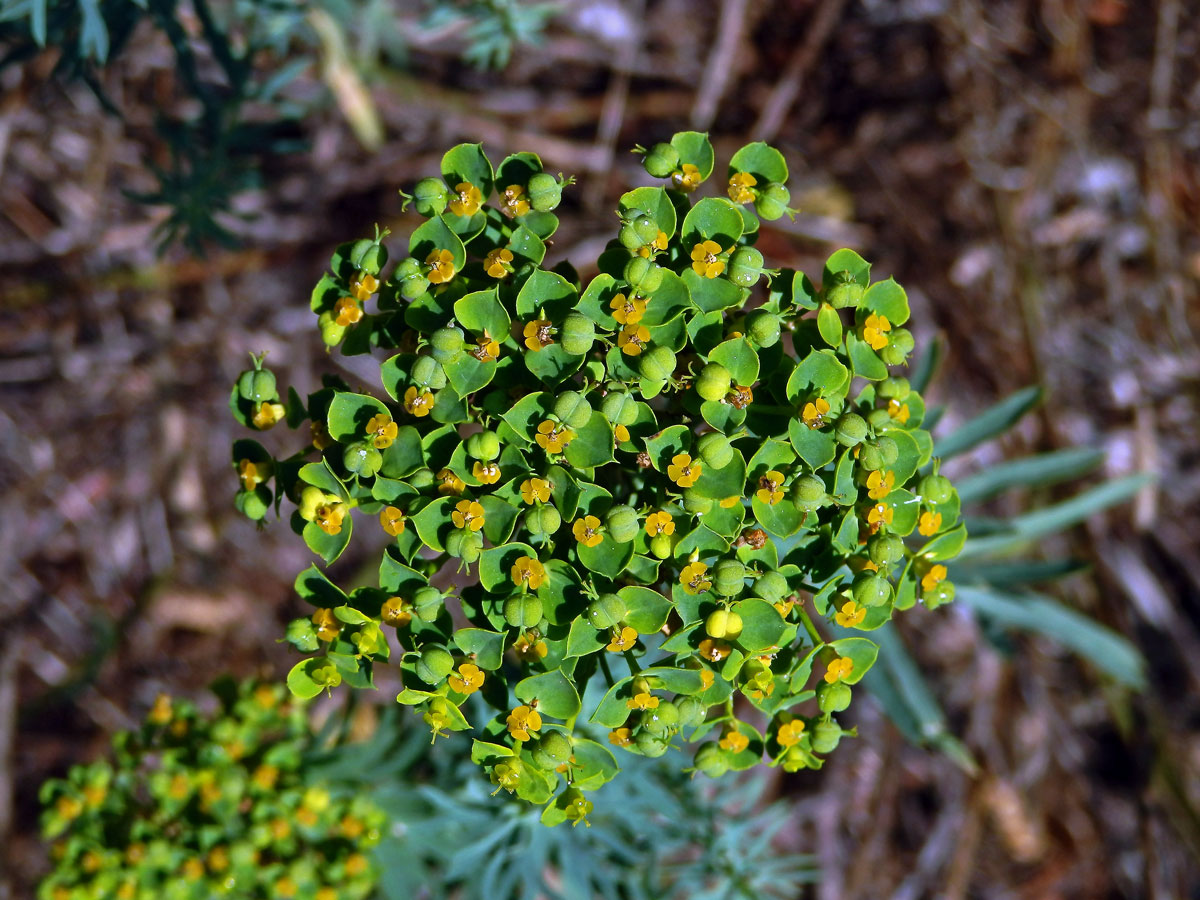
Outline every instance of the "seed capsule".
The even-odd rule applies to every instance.
[[[895,535],[875,535],[868,543],[868,555],[872,562],[879,566],[889,565],[904,558],[905,547],[902,539]]]
[[[751,312],[746,319],[746,330],[752,340],[761,348],[767,348],[775,345],[781,338],[781,323],[779,317],[765,310],[758,309]]]
[[[564,183],[550,174],[544,172],[533,175],[530,179],[528,185],[528,192],[530,204],[534,210],[541,212],[548,212],[554,210],[560,204]]]
[[[640,529],[640,525],[636,511],[628,505],[618,505],[611,508],[605,515],[605,524],[611,538],[618,543],[627,543],[635,538]]]
[[[475,459],[487,462],[494,460],[500,455],[501,449],[500,441],[495,431],[485,430],[472,435],[467,439],[465,448],[468,455]]]
[[[888,335],[889,340],[887,346],[877,352],[880,358],[886,365],[902,365],[915,345],[911,332],[903,328],[893,328]]]
[[[595,340],[595,326],[591,319],[579,313],[572,312],[565,319],[560,330],[562,346],[564,351],[570,355],[579,356],[586,355],[591,349]]]
[[[618,595],[610,593],[602,595],[589,603],[587,610],[587,621],[594,627],[601,630],[611,628],[619,624],[627,612],[626,604]]]
[[[680,157],[677,149],[669,143],[658,143],[652,147],[643,160],[643,164],[648,174],[656,178],[668,178],[679,167]]]
[[[418,678],[430,685],[435,685],[441,682],[454,668],[453,658],[449,652],[441,647],[434,646],[424,649],[418,659],[414,668]]]
[[[943,504],[948,502],[953,498],[954,488],[949,479],[940,475],[925,475],[918,484],[918,494],[929,502],[936,504]]]
[[[793,502],[800,508],[809,511],[815,510],[822,505],[826,497],[825,483],[820,477],[811,474],[807,474],[793,481],[791,494]]]
[[[744,246],[738,248],[730,257],[727,277],[734,283],[743,288],[754,287],[762,273],[763,254],[754,247]]]
[[[465,342],[464,334],[461,329],[453,326],[446,326],[435,331],[430,338],[431,352],[434,359],[443,364],[451,361],[458,357],[462,352]]]
[[[789,587],[786,577],[779,572],[774,570],[763,573],[755,582],[754,588],[756,595],[767,601],[773,603],[789,593]]]
[[[708,636],[717,639],[734,639],[740,635],[743,627],[743,620],[739,614],[723,609],[719,609],[709,614],[704,625]]]
[[[733,596],[739,594],[744,588],[744,582],[747,573],[744,564],[738,560],[725,559],[718,562],[714,571],[714,586],[717,592],[726,596]]]
[[[635,256],[626,264],[623,275],[625,281],[642,294],[650,294],[661,286],[664,276],[664,270],[649,259],[641,256]]]
[[[653,347],[641,356],[639,371],[642,376],[651,381],[666,381],[672,376],[676,367],[676,358],[674,352],[668,347],[660,345]]]
[[[561,526],[561,515],[556,508],[550,505],[540,505],[530,509],[525,513],[524,522],[525,526],[532,534],[541,535],[549,535],[555,533]]]
[[[696,391],[704,400],[717,401],[723,400],[732,385],[732,377],[727,368],[718,363],[710,362],[705,365],[695,382]]]
[[[846,447],[852,447],[858,444],[867,436],[869,429],[866,421],[856,413],[845,413],[837,420],[835,435],[839,443]]]
[[[612,424],[629,426],[636,421],[638,414],[637,402],[629,393],[622,391],[615,391],[610,393],[604,398],[601,411],[605,418]]]
[[[818,708],[824,713],[839,712],[849,707],[851,700],[851,690],[849,686],[840,681],[830,684],[821,680],[817,687]]]
[[[831,283],[824,286],[825,300],[835,309],[857,307],[865,291],[863,286],[857,282],[848,270],[835,275]]]
[[[537,626],[543,617],[543,604],[536,594],[526,593],[521,595],[507,598],[503,605],[503,615],[507,623],[514,628],[528,629]]]
[[[778,219],[788,212],[788,204],[790,200],[790,192],[782,183],[770,182],[760,192],[755,202],[755,208],[759,216],[764,219],[771,220]]]
[[[699,747],[694,758],[694,767],[699,771],[712,778],[716,778],[726,773],[730,767],[727,755],[715,742],[707,742]]]
[[[722,468],[733,459],[733,448],[729,440],[725,435],[718,432],[712,432],[701,436],[697,443],[698,453],[702,460],[713,468],[718,469]]]
[[[578,430],[587,425],[591,418],[593,410],[587,398],[577,391],[565,391],[556,398],[554,408],[554,415],[562,422],[572,429]]]
[[[432,217],[440,214],[446,210],[450,197],[449,189],[441,178],[429,177],[418,181],[413,190],[413,202],[417,212],[426,217]]]
[[[382,453],[368,442],[358,442],[347,447],[343,454],[343,464],[350,473],[363,477],[373,477],[378,471],[382,464]]]
[[[862,572],[855,578],[852,588],[852,595],[855,602],[864,607],[874,607],[886,605],[892,599],[892,587],[886,578],[871,572]],[[901,544],[901,555],[904,548]]]

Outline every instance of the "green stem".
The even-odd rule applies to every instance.
[[[641,668],[635,657],[633,656],[632,651],[626,650],[623,654],[631,670],[631,674],[636,675],[641,672]]]
[[[599,665],[610,689],[615,685],[615,680],[610,670],[606,655],[602,652],[599,656]]]
[[[805,609],[802,604],[798,604],[794,607],[798,612],[801,618],[802,623],[806,631],[816,646],[825,643],[812,620]]]

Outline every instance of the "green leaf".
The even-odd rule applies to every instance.
[[[362,439],[366,433],[367,424],[374,416],[382,414],[391,417],[386,407],[375,398],[370,396],[346,392],[337,392],[330,405],[328,415],[328,427],[330,435],[338,441],[347,442]]]
[[[529,371],[541,381],[551,385],[556,385],[574,374],[582,364],[584,357],[568,354],[561,344],[556,342],[535,351],[528,351],[523,354],[524,362]]]
[[[751,502],[755,517],[760,525],[771,534],[780,538],[787,538],[797,533],[803,526],[806,520],[806,513],[800,510],[789,499],[783,499],[774,504],[766,504],[755,495]]]
[[[790,441],[798,456],[810,467],[815,470],[821,469],[835,458],[837,446],[836,440],[832,432],[808,428],[799,417],[789,420],[788,430]]]
[[[817,319],[818,332],[825,343],[835,348],[840,346],[843,334],[843,323],[837,310],[827,303],[822,303],[819,308]]]
[[[452,193],[459,183],[470,183],[480,189],[483,201],[487,200],[493,188],[494,178],[492,165],[483,151],[481,143],[457,145],[445,153],[442,159],[441,173]]]
[[[572,752],[576,767],[574,772],[575,786],[581,790],[593,790],[613,779],[620,770],[616,758],[609,749],[591,740],[575,737],[573,741]]]
[[[888,367],[868,344],[851,331],[846,333],[846,345],[854,374],[873,381],[886,379],[889,374]]]
[[[497,363],[493,361],[482,361],[470,353],[462,353],[454,359],[444,364],[443,368],[454,391],[459,397],[466,397],[487,386],[497,374]]]
[[[1004,627],[1020,629],[1040,634],[1072,650],[1121,683],[1137,689],[1145,687],[1145,661],[1134,645],[1122,636],[1088,617],[1040,594],[1010,594],[986,588],[963,585],[958,588],[956,596],[975,611]]]
[[[741,306],[748,292],[723,277],[707,278],[698,274],[689,267],[682,274],[682,280],[687,288],[693,305],[703,313],[715,313],[732,307]]]
[[[352,533],[352,517],[348,514],[342,519],[342,527],[337,535],[329,535],[314,522],[307,523],[303,530],[302,535],[308,547],[328,564],[332,564],[341,554],[349,543]]]
[[[934,455],[944,460],[963,453],[984,442],[1005,432],[1041,400],[1041,388],[1029,387],[1014,393],[964,424],[950,434],[936,441]]]
[[[869,283],[870,271],[871,266],[859,254],[852,250],[843,248],[836,251],[827,259],[823,272],[823,288],[827,289],[835,276],[847,271],[859,285],[866,287]]]
[[[640,323],[651,330],[653,341],[657,344],[665,344],[677,351],[681,349],[687,341],[686,324],[681,320],[676,320],[682,313],[691,307],[691,297],[685,282],[674,272],[668,269],[663,269],[662,282],[649,298],[645,312]],[[665,330],[657,327],[673,321],[677,321],[682,327],[678,334],[669,337],[664,334]]]
[[[735,245],[742,234],[743,220],[738,208],[726,198],[710,198],[700,199],[685,216],[681,229],[681,239],[684,250],[689,256],[696,245],[706,240],[714,240],[720,247],[721,251],[727,252]]]
[[[453,635],[453,643],[466,654],[474,654],[476,665],[485,670],[497,670],[502,666],[506,636],[502,633],[477,628],[459,628]]]
[[[427,585],[428,581],[425,577],[413,569],[395,559],[391,551],[383,553],[379,571],[379,582],[381,589],[392,595],[400,595],[411,598],[418,589]]]
[[[768,182],[785,183],[788,177],[788,169],[784,157],[778,150],[763,142],[754,142],[743,147],[734,154],[729,163],[729,169],[731,177],[735,172],[746,172],[755,176],[758,188],[763,189]]]
[[[401,426],[393,443],[383,451],[382,463],[378,474],[386,479],[402,479],[425,464],[424,454],[419,432],[413,426]]]
[[[344,501],[349,500],[349,494],[346,488],[339,478],[334,474],[327,461],[323,460],[318,463],[310,463],[303,466],[298,473],[301,480],[308,484],[314,485],[326,493],[338,496]]]
[[[591,280],[578,302],[576,310],[604,328],[614,330],[621,328],[611,314],[610,303],[617,294],[623,292],[624,288],[612,275],[601,273]]]
[[[460,272],[466,262],[466,251],[462,240],[449,226],[441,215],[429,219],[415,229],[410,237],[409,246],[410,254],[423,264],[431,252],[442,250],[449,251],[453,257],[455,271]]]
[[[479,338],[486,334],[502,342],[509,333],[511,324],[510,316],[499,301],[497,287],[488,290],[469,293],[457,300],[454,304],[455,317],[460,324]]]
[[[1105,457],[1104,451],[1096,448],[1078,447],[1018,459],[989,466],[982,471],[958,481],[956,485],[961,502],[983,502],[1010,488],[1042,486],[1081,477],[1101,465]]]
[[[583,617],[579,617],[571,622],[565,654],[567,658],[584,656],[603,649],[608,642],[607,634],[601,632],[586,621]]]
[[[725,366],[731,374],[736,385],[751,387],[757,380],[759,375],[759,359],[758,354],[746,338],[734,338],[720,344],[709,353],[709,360]]]
[[[568,443],[564,451],[567,460],[577,468],[584,469],[602,465],[614,460],[614,437],[610,424],[600,411],[594,411],[587,424],[577,431],[575,438]]]
[[[518,559],[524,556],[537,560],[537,553],[527,544],[515,542],[484,550],[479,559],[479,579],[485,590],[495,594],[507,595],[517,590],[517,585],[512,581],[511,570]]]
[[[503,544],[511,534],[521,511],[511,504],[493,495],[485,495],[478,499],[485,511],[485,523],[483,531],[489,542],[495,545]]]
[[[674,134],[670,141],[671,145],[678,151],[681,164],[690,164],[696,166],[699,171],[702,180],[706,180],[711,174],[714,166],[714,151],[706,133],[691,131],[684,131]]]
[[[871,285],[865,292],[861,302],[861,308],[886,317],[892,326],[901,326],[908,320],[910,313],[906,292],[892,277]]]
[[[629,716],[629,709],[626,704],[629,694],[628,686],[632,681],[632,676],[618,680],[605,694],[590,717],[590,722],[609,728],[616,728],[624,725]]]
[[[686,425],[672,425],[646,441],[646,450],[655,468],[661,473],[665,473],[673,457],[680,454],[689,452],[691,447],[691,431]]]
[[[452,512],[459,498],[455,497],[441,497],[429,503],[410,519],[411,524],[415,527],[422,541],[431,548],[440,552],[445,551],[445,543],[449,534],[453,529]]]
[[[638,187],[624,194],[619,199],[618,210],[622,218],[628,218],[630,213],[635,210],[643,212],[651,218],[662,232],[666,234],[669,239],[674,236],[677,223],[676,209],[662,187]]]
[[[751,653],[778,646],[783,635],[787,628],[787,624],[773,605],[759,598],[747,598],[733,605],[732,610],[743,618],[743,630],[736,640],[739,646],[744,650]]]
[[[703,463],[700,476],[693,487],[700,496],[720,501],[733,497],[737,499],[740,508],[742,495],[746,482],[746,464],[739,450],[734,449],[733,456],[727,464],[719,469]],[[706,514],[706,522],[709,516],[720,516],[720,511],[715,509]]]
[[[317,607],[326,608],[333,608],[344,605],[348,602],[346,594],[329,580],[315,565],[311,565],[297,576],[294,583],[294,589],[300,596]]]
[[[661,630],[672,608],[670,600],[658,592],[645,587],[633,586],[625,586],[617,592],[628,608],[623,622],[633,628],[640,634],[652,634]]]
[[[515,695],[526,704],[537,701],[537,708],[540,713],[557,719],[568,720],[577,715],[581,709],[580,698],[573,683],[558,669],[529,677],[517,683],[514,689]]]
[[[875,663],[878,655],[878,646],[873,642],[865,638],[850,637],[833,641],[829,644],[837,653],[839,657],[849,658],[854,663],[850,674],[841,680],[848,684],[854,684],[863,678]]]
[[[553,397],[543,392],[524,395],[520,400],[505,412],[501,416],[521,439],[528,443],[534,443],[538,425],[549,417],[553,408]]]
[[[315,697],[325,689],[325,685],[314,680],[313,676],[316,671],[332,665],[326,657],[312,657],[299,662],[290,670],[286,680],[290,692],[298,698],[306,700]]]
[[[959,555],[967,540],[967,530],[965,525],[961,525],[935,537],[929,541],[918,551],[920,555],[934,561],[946,561]]]
[[[547,318],[554,322],[560,322],[575,308],[579,295],[573,286],[564,278],[556,273],[538,269],[533,272],[519,291],[516,302],[517,315],[523,321],[534,320],[544,310]]]
[[[830,420],[837,414],[834,400],[843,395],[849,380],[849,371],[832,350],[824,349],[811,350],[793,370],[788,379],[786,391],[788,400],[794,404],[801,404],[822,397],[831,402]]]
[[[616,543],[608,534],[604,534],[600,544],[590,547],[578,542],[576,548],[580,563],[590,570],[606,577],[613,577],[623,570],[633,556],[634,546],[633,542],[623,543]]]

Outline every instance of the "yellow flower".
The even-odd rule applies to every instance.
[[[729,178],[728,195],[733,202],[739,204],[752,203],[755,199],[755,193],[749,189],[757,184],[757,179],[751,173],[739,172]]]
[[[405,627],[411,623],[413,617],[412,606],[410,602],[401,597],[397,596],[390,598],[381,605],[381,618],[384,623],[397,628]]]
[[[708,690],[713,684],[715,680],[715,674],[709,669],[705,668],[701,668],[699,672],[703,690]]]
[[[323,451],[335,443],[329,434],[325,424],[318,421],[312,421],[310,425],[311,440],[313,447],[319,451]]]
[[[803,720],[797,719],[793,719],[779,726],[776,736],[776,740],[779,745],[784,748],[788,748],[798,743],[805,728],[805,724]]]
[[[152,724],[157,725],[164,725],[170,722],[173,714],[171,697],[163,692],[157,695],[151,710],[147,716],[147,721]]]
[[[894,517],[894,510],[892,506],[882,502],[880,502],[871,507],[868,513],[868,524],[878,527],[880,525],[891,525]]]
[[[702,181],[702,177],[697,166],[689,163],[684,163],[671,177],[673,186],[685,192],[689,193],[695,190],[698,185]]]
[[[927,592],[932,591],[941,583],[946,580],[948,573],[947,569],[944,565],[936,564],[922,577],[921,584],[923,590]]]
[[[485,269],[488,275],[497,279],[504,279],[512,270],[511,264],[514,258],[513,253],[506,248],[495,248],[488,252],[483,263]]]
[[[613,629],[611,639],[606,648],[609,652],[621,652],[629,650],[636,644],[637,638],[637,634],[636,630],[629,626],[624,626],[618,632],[616,628]]]
[[[238,469],[238,473],[244,489],[248,491],[254,490],[264,479],[264,473],[260,471],[258,465],[247,459],[243,459],[239,462]]]
[[[345,327],[359,322],[363,317],[363,312],[356,299],[348,296],[339,299],[336,303],[333,311],[336,324]]]
[[[523,481],[520,487],[520,492],[524,503],[532,505],[535,501],[544,503],[549,501],[551,494],[551,487],[549,482],[540,478],[534,478]]]
[[[335,502],[316,507],[314,522],[329,535],[336,535],[340,533],[347,508],[341,502]]]
[[[467,182],[457,184],[454,190],[456,195],[449,203],[450,212],[458,216],[470,216],[478,212],[482,201],[482,194],[479,188]]]
[[[432,393],[427,390],[418,391],[415,386],[410,386],[405,392],[403,404],[406,411],[415,417],[424,417],[429,415],[435,403]]]
[[[390,416],[386,414],[377,414],[369,420],[367,427],[367,433],[376,449],[386,449],[392,445],[398,434],[398,427]]]
[[[646,301],[637,296],[628,299],[624,293],[617,293],[609,303],[614,320],[624,325],[638,323],[642,318],[646,309]]]
[[[647,245],[640,247],[637,251],[638,255],[644,258],[649,258],[654,251],[665,251],[668,246],[668,237],[666,233],[660,230],[654,241]]]
[[[476,501],[462,500],[456,505],[455,509],[451,514],[452,521],[456,528],[465,529],[477,532],[483,528],[485,523],[485,516],[483,506]]]
[[[659,699],[648,692],[640,692],[633,697],[627,700],[627,709],[648,710],[657,708],[660,702]]]
[[[278,403],[261,402],[256,410],[252,418],[253,425],[260,430],[267,430],[271,428],[285,417],[286,411],[283,405]]]
[[[924,511],[920,517],[918,527],[918,533],[923,536],[931,536],[937,533],[941,529],[942,521],[942,516],[940,512]]]
[[[626,324],[622,328],[617,337],[618,346],[625,355],[636,356],[642,353],[650,339],[650,332],[645,326],[638,324]]]
[[[905,424],[910,417],[910,413],[908,405],[894,398],[888,401],[887,412],[892,419],[900,424]]]
[[[645,525],[646,532],[651,538],[660,534],[669,535],[674,534],[676,527],[671,514],[665,511],[658,511],[648,515]]]
[[[787,618],[794,607],[796,602],[795,597],[789,597],[782,600],[776,601],[773,605],[776,610],[782,617]]]
[[[835,615],[835,620],[838,625],[844,627],[855,627],[865,619],[866,613],[866,609],[852,600],[847,600]]]
[[[425,262],[428,269],[427,277],[431,284],[442,284],[451,280],[455,276],[454,256],[450,251],[442,249],[435,249],[427,256]]]
[[[523,705],[515,708],[508,716],[506,722],[508,731],[515,740],[522,742],[530,740],[530,733],[539,731],[543,724],[539,713],[529,706]]]
[[[725,402],[730,404],[739,410],[744,409],[753,402],[753,394],[750,386],[734,385],[726,396]]]
[[[545,420],[538,425],[536,437],[537,443],[548,453],[561,453],[568,443],[575,438],[575,433],[564,426],[557,425],[549,420]]]
[[[722,736],[718,743],[719,747],[733,753],[740,753],[748,747],[749,742],[749,738],[737,730],[736,726],[729,726],[724,729]]]
[[[614,434],[617,441],[622,443],[630,441],[630,434],[627,427],[621,424],[614,425]]]
[[[545,658],[548,653],[548,648],[545,642],[540,640],[536,631],[528,631],[521,635],[514,643],[512,649],[519,659],[530,660]]]
[[[523,585],[535,590],[547,582],[547,574],[539,560],[526,556],[521,556],[512,567],[511,572],[512,580],[519,586]]]
[[[868,493],[869,499],[883,500],[890,494],[894,486],[895,480],[894,472],[877,470],[870,473],[867,480]]]
[[[470,351],[471,355],[481,362],[494,362],[499,358],[500,352],[499,343],[486,332],[483,337],[476,339],[476,347]]]
[[[403,533],[406,525],[406,520],[404,514],[399,508],[389,505],[382,510],[379,518],[381,527],[390,536],[394,537]]]
[[[336,617],[332,609],[326,608],[319,608],[312,614],[311,618],[318,639],[327,642],[334,640],[341,631],[342,624]]]
[[[350,288],[354,298],[365,303],[378,289],[379,283],[376,277],[368,273],[359,271],[350,283]]]
[[[555,331],[550,320],[536,319],[525,324],[523,331],[524,343],[530,350],[537,351],[553,343],[553,335]]]
[[[608,736],[610,744],[623,747],[628,746],[632,743],[631,729],[627,727],[622,727],[611,730]]]
[[[721,508],[728,509],[732,508],[740,504],[742,499],[740,495],[731,495],[731,496],[723,498],[719,501],[719,505]]]
[[[436,474],[436,478],[439,482],[438,489],[438,493],[445,494],[461,495],[465,489],[465,484],[453,471],[448,468],[443,468]]]
[[[500,467],[495,462],[486,462],[476,461],[473,466],[472,471],[474,478],[484,484],[494,484],[500,479],[501,475]]]
[[[458,668],[457,674],[452,674],[448,679],[448,684],[450,688],[458,693],[468,695],[478,691],[484,682],[485,677],[484,672],[475,665],[470,663],[463,663]]]
[[[690,563],[682,569],[680,576],[680,582],[685,592],[691,595],[697,595],[706,591],[712,586],[711,581],[706,576],[709,567],[701,562],[697,561]]]
[[[801,417],[804,424],[811,429],[819,429],[825,425],[825,416],[830,412],[830,404],[823,398],[817,398],[816,400],[806,403],[802,411]]]
[[[878,351],[888,346],[888,339],[885,334],[890,331],[892,326],[886,317],[878,314],[870,314],[864,322],[862,336],[864,341],[873,349]]]
[[[577,541],[588,547],[594,547],[602,542],[602,537],[599,531],[601,524],[600,520],[594,516],[588,515],[583,518],[574,521],[572,530]]]
[[[531,207],[523,187],[519,185],[509,185],[504,190],[500,204],[502,212],[510,216],[522,216],[529,213]]]
[[[782,473],[772,469],[759,478],[759,488],[756,493],[757,500],[772,506],[782,500],[784,493],[781,488],[784,480]]]
[[[825,670],[825,681],[830,684],[834,684],[849,676],[854,670],[854,660],[847,656],[839,656],[837,659],[833,660]]]
[[[668,477],[678,486],[684,488],[692,487],[702,472],[702,463],[694,462],[689,454],[684,453],[675,455],[667,469]]]
[[[692,268],[697,274],[710,279],[718,277],[725,269],[726,262],[718,258],[723,251],[718,243],[710,239],[697,243],[691,250]]]

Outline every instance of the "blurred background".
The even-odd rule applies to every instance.
[[[1052,589],[1062,601],[1129,637],[1147,657],[1147,689],[1131,693],[1052,642],[985,628],[960,605],[902,616],[899,626],[978,771],[906,742],[872,702],[854,704],[860,739],[844,743],[823,771],[776,779],[772,791],[792,804],[780,846],[815,854],[824,876],[803,895],[818,898],[1200,898],[1200,350],[1200,6],[1189,0],[675,0],[226,2],[2,0],[0,7],[0,703],[0,895],[24,897],[47,864],[36,834],[38,784],[102,753],[111,732],[134,725],[160,691],[193,694],[219,673],[284,675],[290,657],[276,639],[301,606],[290,585],[309,553],[283,524],[259,533],[232,509],[230,386],[252,351],[265,351],[282,384],[312,390],[323,371],[360,372],[359,360],[324,353],[306,301],[334,246],[385,225],[402,237],[416,224],[396,191],[437,170],[444,149],[480,139],[494,160],[519,149],[540,153],[547,169],[575,175],[549,261],[593,259],[616,230],[616,197],[648,179],[631,149],[688,128],[711,132],[719,164],[746,140],[770,140],[786,153],[797,218],[764,224],[760,245],[770,262],[816,273],[830,250],[850,245],[908,288],[919,349],[941,332],[950,350],[929,395],[950,427],[1027,384],[1044,388],[1044,404],[1011,433],[947,467],[954,478],[985,470],[1008,456],[1080,445],[1107,451],[1102,478],[1150,470],[1158,483],[1043,548],[1090,564]],[[989,509],[1000,516],[1066,495],[1056,488],[1005,496]]]

